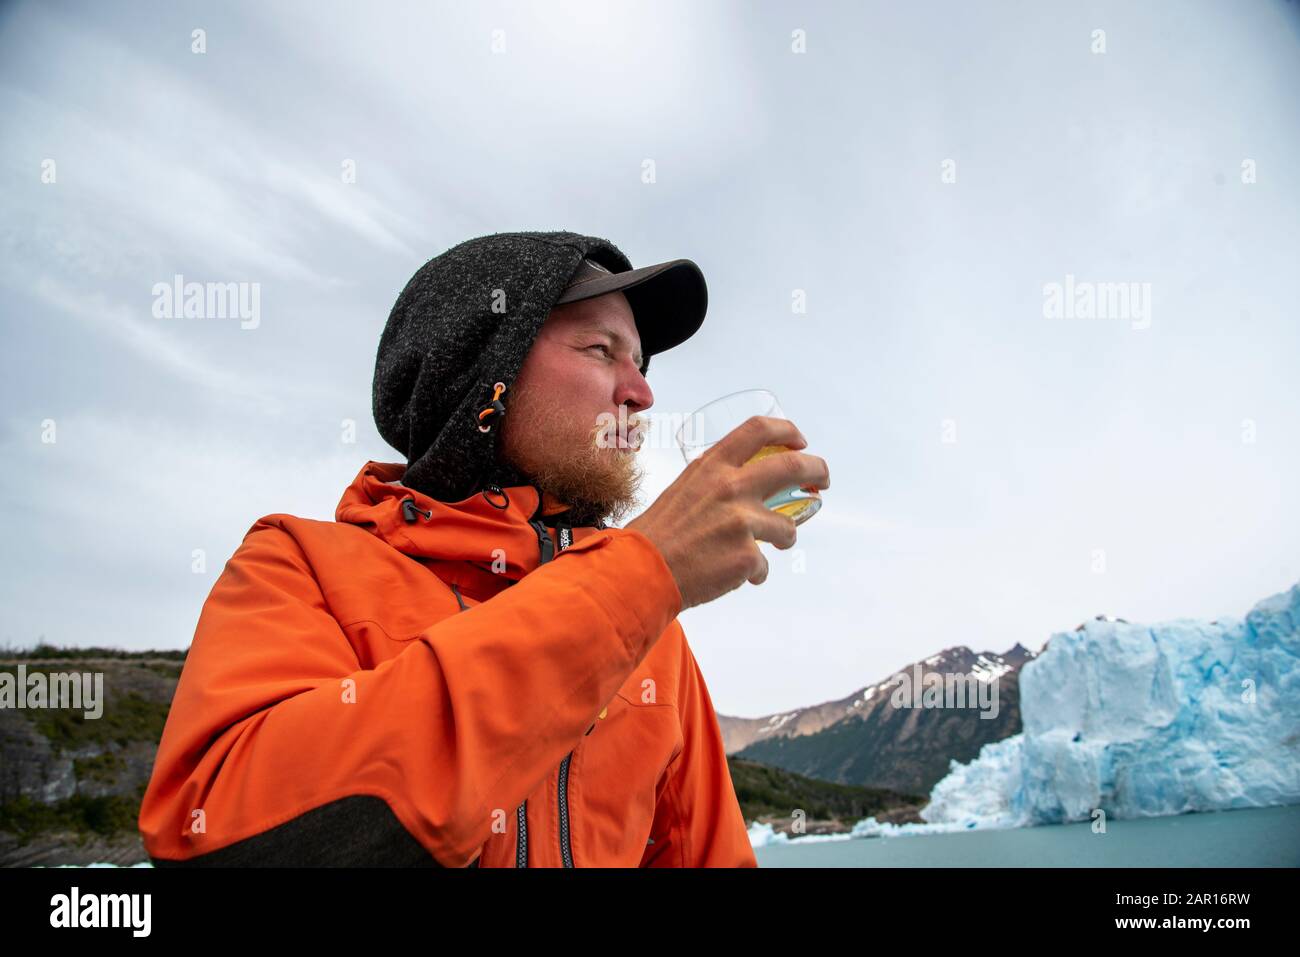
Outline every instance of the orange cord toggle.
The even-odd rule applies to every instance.
[[[490,406],[482,410],[478,415],[478,420],[481,424],[488,417],[493,415],[500,416],[505,414],[505,406],[499,401],[506,388],[505,383],[497,382],[494,386],[494,394]],[[485,433],[490,431],[491,425],[479,424],[479,431]]]

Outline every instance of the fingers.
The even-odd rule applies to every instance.
[[[737,488],[745,495],[765,500],[780,492],[795,486],[813,486],[820,490],[829,489],[829,467],[823,458],[802,452],[794,451],[770,456],[744,466],[737,475]]]
[[[808,442],[791,420],[764,416],[752,416],[721,439],[709,452],[727,463],[738,467],[744,464],[764,447],[770,445],[786,446],[796,449],[806,448]]]
[[[756,514],[751,531],[755,541],[766,541],[783,550],[791,548],[796,542],[797,535],[796,524],[793,518],[762,506]]]
[[[756,571],[747,579],[752,584],[757,585],[761,584],[767,579],[769,572],[769,564],[767,558],[762,553],[756,542],[753,547],[755,558]]]

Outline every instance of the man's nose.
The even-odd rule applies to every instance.
[[[620,406],[627,405],[632,412],[639,412],[649,408],[653,404],[654,398],[653,393],[647,381],[635,364],[629,359],[627,363],[628,373],[620,378],[615,397],[616,404]]]

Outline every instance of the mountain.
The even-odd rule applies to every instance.
[[[951,647],[841,699],[782,713],[750,719],[718,715],[727,754],[830,782],[923,795],[948,772],[950,760],[968,761],[977,756],[982,746],[1020,732],[1019,673],[1036,655],[1018,643],[1005,653],[975,652],[965,646]],[[939,697],[927,707],[921,697],[921,688],[943,682],[953,686],[960,675],[980,684],[987,697],[945,702]],[[895,701],[904,698],[916,707],[896,707]],[[916,697],[901,695],[916,684]]]

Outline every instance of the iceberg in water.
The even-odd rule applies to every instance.
[[[780,832],[776,832],[771,824],[755,821],[750,825],[748,830],[751,847],[756,848],[781,843],[789,843],[789,835]]]
[[[1300,585],[1258,603],[1244,618],[1208,623],[1185,619],[1149,626],[1113,621],[1091,621],[1077,631],[1052,635],[1046,649],[1019,673],[1023,732],[985,747],[969,765],[950,764],[950,773],[935,786],[920,816],[929,823],[959,828],[1013,827],[1091,820],[1097,808],[1116,819],[1300,803],[1300,589]]]
[[[853,835],[846,833],[803,835],[792,837],[788,834],[783,832],[776,832],[772,824],[755,821],[749,827],[748,831],[751,847],[756,848],[775,844],[810,843],[849,840]]]
[[[858,822],[854,825],[850,836],[854,838],[889,838],[951,832],[965,829],[978,825],[965,823],[945,822],[918,824],[914,823],[896,824],[889,822],[879,822],[872,816]]]

